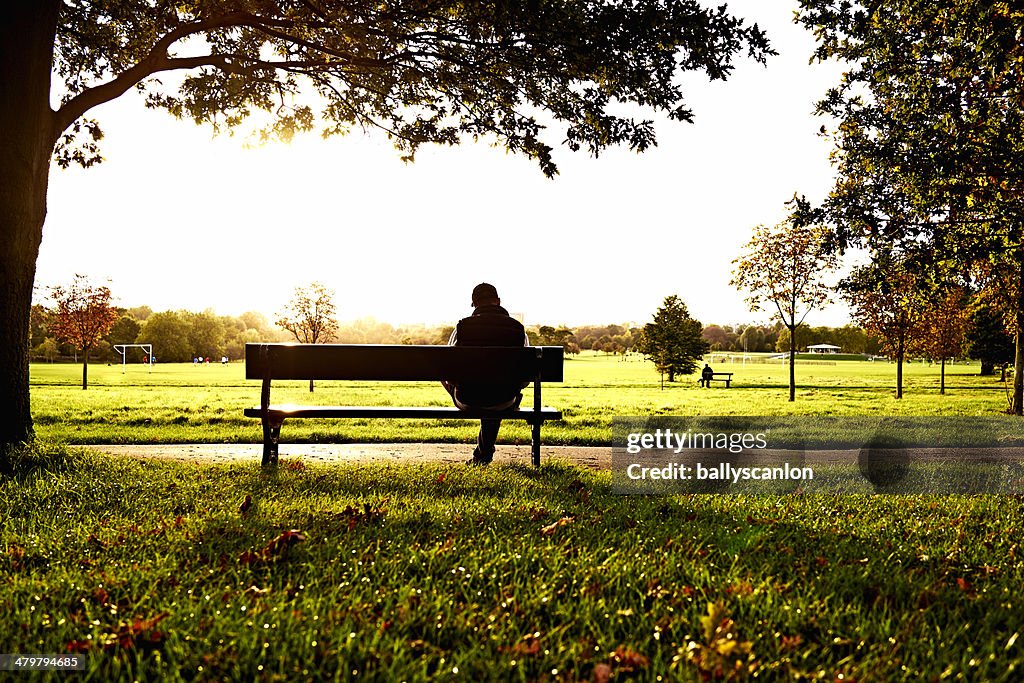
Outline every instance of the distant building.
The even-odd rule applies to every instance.
[[[829,344],[816,344],[807,346],[807,352],[814,354],[836,354],[841,351],[841,347]]]

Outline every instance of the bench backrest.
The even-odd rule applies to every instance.
[[[246,343],[246,379],[393,380],[421,381],[446,379],[452,381],[483,380],[499,382],[533,381],[540,374],[541,381],[563,382],[563,346],[525,347],[473,347],[430,345],[375,345]]]

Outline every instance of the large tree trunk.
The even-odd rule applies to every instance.
[[[33,435],[29,395],[29,350],[30,318],[35,268],[46,210],[46,193],[50,160],[54,143],[53,116],[49,101],[50,77],[59,0],[14,0],[5,5],[4,17],[0,24],[0,470],[8,469],[7,451],[11,446],[29,441]]]
[[[1015,352],[1013,386],[1012,413],[1019,416],[1024,414],[1024,281],[1018,279],[1015,318],[1017,331],[1015,337]],[[1024,260],[1021,260],[1020,276],[1024,279]]]
[[[795,364],[796,342],[796,328],[790,328],[789,374],[789,402],[795,402]]]
[[[86,390],[88,386],[88,349],[83,349],[83,362],[82,385],[82,389]]]
[[[945,395],[945,366],[946,360],[944,357],[941,361],[940,372],[940,394]]]

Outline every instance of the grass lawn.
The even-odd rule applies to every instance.
[[[715,370],[735,373],[732,389],[696,387],[696,375],[662,387],[652,364],[636,356],[626,359],[587,352],[565,362],[565,382],[544,387],[545,403],[563,410],[564,420],[544,425],[545,443],[568,445],[604,445],[610,443],[612,416],[638,415],[998,415],[1006,409],[1005,387],[993,377],[978,377],[978,364],[958,364],[947,368],[947,395],[938,395],[939,367],[916,363],[905,366],[905,398],[894,399],[895,366],[886,362],[814,361],[797,362],[798,401],[787,402],[788,367],[775,363],[714,362]],[[244,364],[197,366],[190,364],[159,364],[150,372],[140,365],[129,366],[123,375],[120,366],[91,365],[89,390],[81,391],[81,367],[73,364],[34,364],[31,368],[33,416],[40,436],[72,443],[257,443],[262,440],[258,421],[244,418],[241,412],[259,401],[259,382],[244,380]],[[287,442],[471,442],[475,437],[475,426],[468,421],[294,420],[285,423],[281,438]],[[336,405],[450,405],[447,394],[435,383],[321,382],[311,396],[306,382],[277,382],[272,392],[272,402]],[[528,443],[530,429],[523,423],[505,423],[500,436],[502,443]]]
[[[0,479],[0,638],[7,652],[83,652],[91,680],[549,680],[746,680],[907,681],[932,680],[1015,681],[1024,666],[1022,503],[1019,497],[793,496],[613,496],[608,475],[561,465],[476,469],[436,466],[317,467],[287,460],[271,475],[250,466],[199,466],[64,454],[59,448],[23,461],[15,478]]]
[[[76,452],[60,443],[259,442],[259,428],[241,412],[258,401],[259,383],[244,381],[241,363],[226,366],[158,365],[151,374],[142,367],[92,366],[90,390],[81,391],[79,365],[32,365],[33,412],[41,443],[18,458],[14,475],[0,477],[0,636],[5,653],[80,653],[87,658],[87,680],[450,680],[593,681],[624,680],[1017,681],[1024,666],[1022,500],[1021,496],[721,495],[618,496],[611,493],[611,475],[560,463],[480,469],[437,465],[316,466],[288,458],[272,473],[251,465],[217,466],[119,459]],[[970,416],[973,430],[989,435],[1009,424],[1004,387],[969,364],[949,367],[946,396],[938,395],[938,368],[920,364],[907,366],[905,399],[893,399],[893,365],[855,361],[798,362],[798,401],[786,402],[787,367],[763,362],[712,361],[716,371],[735,372],[733,388],[699,389],[692,377],[662,388],[649,362],[586,354],[566,362],[566,383],[545,390],[546,403],[564,410],[565,420],[544,427],[546,443],[608,445],[615,415]],[[283,441],[472,441],[472,422],[295,421],[284,424]],[[303,382],[275,383],[274,403],[446,405],[446,393],[433,384],[320,383],[312,397]],[[529,440],[524,425],[502,426],[502,441]]]

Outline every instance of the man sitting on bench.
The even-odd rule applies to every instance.
[[[459,321],[449,340],[449,345],[466,346],[529,346],[529,341],[522,324],[510,316],[507,310],[502,307],[495,286],[482,282],[474,288],[472,294],[473,315]],[[522,389],[530,383],[512,385],[477,382],[463,382],[456,385],[443,380],[443,385],[452,397],[454,404],[461,409],[490,409],[499,410],[517,408],[522,400]],[[467,465],[488,465],[492,461],[501,420],[494,418],[483,418],[481,422],[477,445]]]
[[[701,378],[698,382],[698,384],[704,386],[705,388],[710,387],[710,383],[714,376],[714,372],[712,368],[706,363],[701,373]]]

